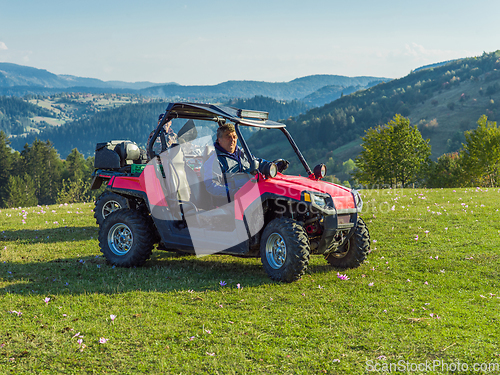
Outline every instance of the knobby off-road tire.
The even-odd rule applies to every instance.
[[[151,230],[148,226],[148,221],[146,217],[135,210],[125,209],[121,209],[110,214],[106,219],[102,225],[99,232],[99,243],[102,252],[109,264],[124,267],[141,266],[151,255],[153,247],[153,236]]]
[[[368,228],[362,219],[358,217],[357,226],[351,238],[340,248],[334,253],[330,254],[325,258],[330,265],[339,268],[355,268],[361,265],[368,255],[370,248],[370,238]]]
[[[291,282],[300,279],[305,272],[309,262],[309,252],[310,246],[308,238],[304,228],[294,220],[285,218],[276,218],[269,223],[264,230],[261,238],[260,249],[261,259],[265,270],[271,279],[278,281]]]
[[[102,225],[106,217],[113,212],[120,209],[125,208],[130,208],[129,201],[124,197],[118,194],[109,191],[105,191],[100,195],[95,203],[94,216],[98,225]]]

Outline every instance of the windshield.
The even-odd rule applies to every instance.
[[[216,134],[219,123],[231,123],[235,126],[238,137],[238,146],[243,148],[249,160],[256,157],[271,161],[278,159],[286,159],[292,162],[292,167],[288,172],[299,173],[304,170],[309,177],[312,172],[293,139],[286,129],[285,125],[268,120],[262,121],[232,116],[209,116],[214,112],[229,108],[224,107],[206,106],[187,104],[185,108],[181,108],[184,104],[177,103],[170,106],[169,117],[181,114],[186,117],[172,119],[171,131],[175,133],[182,132],[188,123],[192,123],[196,130],[193,139],[193,134],[188,135],[190,147],[198,151],[189,151],[190,155],[199,152],[215,142],[217,138]],[[168,145],[161,145],[161,132],[157,129],[157,138],[154,152],[157,156]],[[285,135],[285,139],[275,133],[278,129]],[[263,144],[259,144],[259,137],[268,141]],[[238,109],[230,108],[230,112],[237,113]],[[259,136],[265,134],[264,138]],[[258,136],[254,135],[259,132]]]

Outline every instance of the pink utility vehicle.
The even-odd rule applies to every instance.
[[[337,268],[350,268],[359,266],[366,258],[370,248],[369,231],[359,215],[363,203],[358,192],[332,183],[321,181],[327,171],[324,164],[317,165],[312,171],[283,124],[269,120],[266,112],[247,110],[199,103],[170,103],[148,146],[152,159],[146,163],[143,150],[131,141],[114,141],[97,144],[92,189],[96,189],[106,182],[106,190],[96,202],[95,217],[100,226],[99,241],[102,252],[110,264],[126,267],[139,266],[148,260],[156,243],[159,249],[202,255],[211,254],[226,254],[243,257],[260,257],[266,271],[271,279],[289,282],[299,279],[307,269],[310,254],[322,254],[329,264]],[[225,202],[216,201],[207,193],[200,169],[213,151],[213,141],[217,127],[227,122],[234,124],[240,145],[251,162],[251,171],[240,176],[249,179],[238,191]],[[251,152],[244,137],[259,129],[263,131],[280,131],[286,137],[306,172],[307,177],[285,175],[277,171],[276,162],[258,162]],[[188,120],[178,133],[178,143],[167,148],[163,125],[172,119],[175,125]]]

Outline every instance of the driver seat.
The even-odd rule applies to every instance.
[[[199,180],[195,172],[185,163],[184,153],[180,144],[173,144],[171,148],[167,150],[160,155],[161,160],[165,173],[166,200],[169,208],[174,217],[185,222],[186,217],[190,217],[196,214],[196,220],[200,226],[205,226],[211,222],[220,222],[223,218],[227,219],[231,212],[221,208],[206,210],[202,207],[206,207],[208,194],[204,188],[203,181]],[[234,212],[231,217],[234,218]]]

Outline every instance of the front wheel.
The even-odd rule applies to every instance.
[[[125,209],[111,213],[106,219],[102,225],[99,232],[99,243],[102,252],[109,264],[125,267],[141,266],[151,255],[153,247],[153,238],[151,230],[148,226],[148,222],[143,215],[133,210]]]
[[[366,258],[370,249],[370,238],[368,229],[364,221],[360,218],[358,218],[356,227],[354,232],[344,245],[332,253],[328,254],[325,258],[330,265],[339,268],[357,268]]]
[[[309,241],[306,233],[303,227],[295,221],[287,218],[276,218],[269,223],[264,230],[261,238],[260,251],[261,258],[264,268],[271,279],[279,281],[290,282],[300,279],[305,272],[309,262]]]

